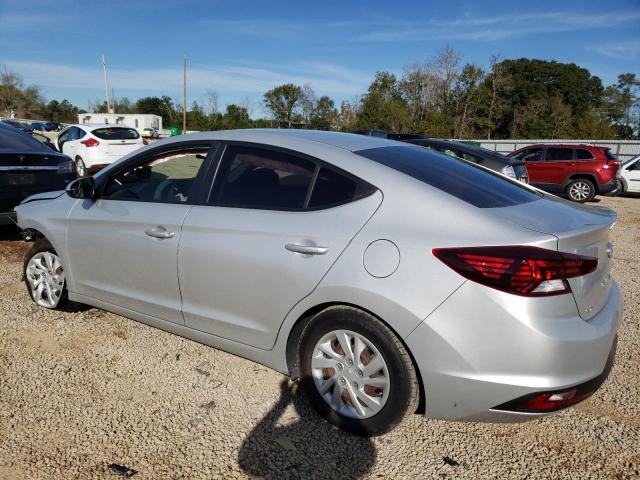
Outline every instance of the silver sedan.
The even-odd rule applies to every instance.
[[[92,177],[78,179],[64,191],[32,196],[15,210],[26,238],[35,241],[25,260],[25,282],[34,301],[44,308],[59,308],[69,301],[98,307],[245,357],[300,380],[313,406],[329,422],[357,434],[375,435],[387,432],[409,415],[419,411],[430,418],[483,421],[519,421],[536,418],[573,405],[593,394],[606,378],[614,357],[616,332],[622,316],[621,292],[612,277],[610,230],[617,216],[611,210],[575,205],[511,180],[495,172],[420,147],[383,139],[328,132],[277,130],[243,130],[186,135],[158,142],[132,153]]]

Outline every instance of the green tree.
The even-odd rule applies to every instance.
[[[411,117],[407,104],[402,95],[399,83],[393,74],[383,71],[377,73],[367,92],[363,97],[356,117],[355,128],[367,128],[382,129],[397,132],[404,131],[410,123]]]
[[[291,84],[284,84],[266,92],[264,95],[264,101],[266,106],[279,126],[283,126],[291,129],[294,119],[295,110],[301,100],[303,92],[301,87]]]

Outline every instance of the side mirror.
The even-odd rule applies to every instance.
[[[95,189],[95,185],[93,177],[82,177],[75,180],[68,184],[66,188],[66,192],[71,198],[82,199],[92,199],[94,195]]]

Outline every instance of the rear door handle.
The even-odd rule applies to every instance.
[[[167,230],[163,227],[155,227],[157,228],[145,230],[144,233],[149,236],[154,238],[163,239],[169,239],[175,236],[175,233]]]
[[[327,253],[328,247],[315,246],[295,244],[286,244],[285,247],[287,250],[298,253],[310,255],[323,255]]]

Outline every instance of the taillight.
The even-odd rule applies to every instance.
[[[92,147],[97,146],[99,145],[99,141],[94,138],[87,138],[89,139],[79,142],[83,144],[87,147]]]
[[[486,247],[440,248],[433,249],[433,254],[440,260],[465,278],[495,289],[518,295],[531,297],[557,295],[572,292],[567,279],[588,274],[596,270],[598,262],[596,258],[588,257],[529,246],[492,246]]]
[[[143,138],[143,143],[144,145],[148,145],[149,144],[148,140],[144,139]]]

